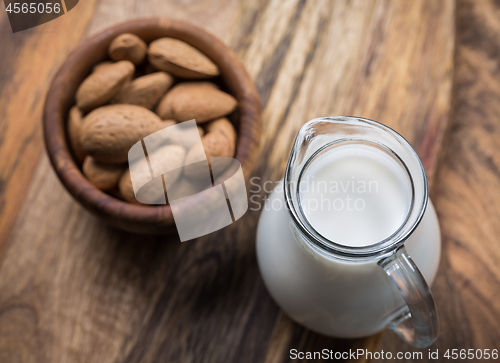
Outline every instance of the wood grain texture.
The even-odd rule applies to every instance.
[[[306,351],[328,349],[339,351],[361,348],[376,350],[382,335],[356,340],[333,339],[315,334],[292,322],[272,301],[260,278],[255,258],[254,241],[259,211],[249,211],[241,220],[224,230],[194,241],[178,244],[161,237],[143,237],[116,231],[79,207],[60,186],[46,158],[42,155],[14,230],[9,248],[0,271],[0,361],[21,362],[252,362],[288,362],[291,348]],[[253,175],[262,178],[260,183],[281,179],[295,133],[305,121],[318,116],[351,114],[379,120],[403,133],[419,150],[431,176],[447,118],[453,47],[453,2],[428,0],[412,2],[375,1],[242,1],[174,2],[156,0],[147,2],[103,0],[99,2],[90,26],[90,35],[116,22],[138,16],[165,16],[187,20],[206,27],[236,50],[254,79],[263,104],[263,138]],[[259,202],[266,195],[253,191]]]
[[[272,162],[281,168],[271,170],[281,177],[284,171],[283,152],[287,155],[297,131],[305,121],[319,116],[338,115],[364,116],[384,123],[404,135],[417,150],[431,179],[435,169],[437,152],[443,136],[446,123],[451,86],[453,42],[453,2],[384,2],[327,2],[311,4],[298,1],[294,4],[288,3],[291,10],[286,12],[273,2],[260,15],[263,20],[254,24],[253,42],[240,51],[261,95],[266,123],[263,130],[264,144],[263,157],[272,156]],[[281,15],[278,19],[270,20],[278,11]],[[302,31],[293,33],[297,27]]]
[[[80,4],[77,11],[66,14],[50,22],[32,29],[12,34],[6,13],[2,9],[0,23],[0,38],[2,53],[0,64],[0,153],[0,231],[0,258],[6,246],[5,241],[8,237],[27,190],[33,171],[42,150],[41,123],[40,123],[44,100],[50,81],[67,54],[80,40],[93,13],[95,0],[89,0]]]
[[[434,347],[444,353],[448,349],[498,349],[500,345],[500,245],[497,240],[500,233],[500,114],[500,76],[498,72],[500,65],[500,3],[493,1],[460,0],[457,4],[457,22],[455,68],[452,106],[449,132],[446,137],[432,196],[441,222],[443,242],[442,263],[433,289],[440,316],[442,333]],[[395,351],[405,348],[388,334],[380,348]],[[424,359],[417,362],[433,362],[433,360]]]

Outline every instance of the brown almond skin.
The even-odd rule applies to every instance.
[[[127,162],[129,149],[138,141],[148,135],[161,129],[163,124],[160,118],[155,114],[146,108],[135,105],[119,104],[115,105],[110,105],[99,108],[93,111],[85,117],[83,126],[81,132],[80,140],[84,150],[87,154],[92,156],[96,161],[106,163],[122,163]]]
[[[108,50],[108,53],[111,59],[115,61],[127,60],[131,62],[136,65],[141,64],[144,60],[146,55],[147,47],[146,43],[140,38],[133,34],[128,33],[124,33],[116,37],[111,43]]]
[[[108,65],[104,68],[96,72],[91,73],[82,83],[79,87],[76,93],[76,99],[77,105],[84,113],[88,113],[94,109],[107,103],[119,92],[123,85],[131,79],[135,69],[134,65],[128,61],[121,61],[112,65]]]
[[[143,204],[136,200],[131,180],[130,174],[130,170],[128,168],[122,175],[119,181],[119,192],[121,196],[125,201],[136,204]]]
[[[132,104],[151,109],[157,104],[159,100],[172,85],[175,79],[170,74],[163,72],[158,72],[150,74],[135,79],[131,82],[125,85],[110,103],[128,104]]]
[[[90,182],[98,188],[104,191],[111,190],[117,187],[121,176],[126,168],[123,164],[107,164],[96,162],[91,156],[87,156],[84,161],[83,166],[83,171],[84,175],[88,178]]]
[[[170,129],[168,135],[168,139],[162,139],[160,144],[165,144],[178,145],[184,148],[188,149],[192,145],[193,139],[189,135],[189,130],[181,130],[178,128]],[[161,130],[177,124],[174,120],[163,120]],[[199,132],[200,137],[203,137],[205,133],[203,129],[199,126],[197,126],[198,134]],[[153,142],[150,139],[149,143]],[[157,142],[160,140],[154,140]]]
[[[163,127],[161,128],[165,128],[169,126],[172,126],[178,123],[174,120],[164,120],[162,121]],[[203,128],[199,126],[197,127],[200,137],[203,137],[205,134],[205,132]]]
[[[130,169],[127,169],[123,174],[118,184],[119,192],[122,198],[126,201],[131,203],[141,205],[145,205],[138,201],[135,196],[132,184],[130,173]],[[155,188],[150,188],[146,185],[141,188],[141,194],[144,195],[144,193],[152,195],[157,192]],[[163,194],[160,196],[154,196],[157,198],[148,197],[149,200],[156,199],[159,203],[165,195]]]
[[[199,85],[195,82],[184,82],[173,87],[160,101],[156,109],[156,113],[163,119],[173,119],[179,122],[195,119],[197,123],[201,123],[224,116],[234,111],[237,105],[236,99],[228,94],[215,88],[204,85]]]
[[[218,132],[213,132],[211,133],[207,133],[202,139],[202,143],[206,154],[208,158],[213,157],[233,157],[235,152],[235,147],[233,143],[222,133]]]
[[[163,127],[161,128],[164,128],[175,125],[176,124],[178,123],[174,120],[162,120],[162,123]]]
[[[208,122],[205,127],[207,133],[214,132],[221,132],[234,144],[236,143],[237,135],[233,125],[228,119],[224,117]]]
[[[93,67],[92,72],[96,72],[107,69],[107,67],[114,65],[116,63],[109,61],[104,61],[97,64]]]
[[[68,118],[67,130],[71,148],[77,160],[80,164],[83,162],[86,155],[85,151],[84,151],[80,141],[81,128],[82,128],[84,119],[82,114],[78,107],[74,106],[70,110]]]
[[[190,135],[188,130],[184,130],[177,128],[173,128],[175,129],[170,129],[168,133],[164,137],[160,139],[148,140],[145,147],[152,148],[158,148],[167,145],[176,145],[181,146],[185,149],[188,150],[192,144],[193,140]],[[178,125],[174,120],[163,120],[161,128],[158,131],[165,129],[171,126]],[[202,128],[198,126],[198,133],[201,137],[206,133]]]
[[[221,132],[211,132],[202,137],[202,142],[205,153],[208,160],[212,157],[233,157],[235,152],[235,145]],[[204,170],[202,169],[187,168],[185,171],[187,177],[199,178],[204,177]],[[193,163],[193,158],[197,155],[199,151],[195,145],[194,147],[190,149],[186,157],[186,165]]]
[[[176,76],[181,78],[198,79],[214,77],[220,74],[218,67],[207,57],[197,49],[182,41],[172,38],[161,38],[154,41],[149,45],[148,52],[148,58],[150,62],[156,69],[169,72]]]

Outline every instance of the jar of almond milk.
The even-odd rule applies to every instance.
[[[407,141],[395,131],[375,121],[352,117],[328,117],[310,120],[299,130],[286,170],[284,180],[267,199],[260,218],[257,235],[257,258],[265,284],[277,304],[295,321],[316,332],[334,337],[351,338],[362,337],[376,333],[384,329],[391,329],[412,345],[419,347],[430,346],[438,337],[438,316],[429,286],[435,277],[440,257],[440,234],[438,220],[433,206],[428,197],[428,186],[425,171],[417,154]]]

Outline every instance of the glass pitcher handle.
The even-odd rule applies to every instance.
[[[407,310],[390,324],[390,328],[411,345],[421,348],[427,347],[434,343],[438,336],[439,330],[438,316],[434,300],[427,283],[411,257],[407,253],[403,245],[392,255],[379,262],[379,264],[394,282],[401,293],[409,309],[409,314]]]

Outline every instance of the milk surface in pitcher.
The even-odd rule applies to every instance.
[[[312,330],[329,336],[350,338],[367,336],[382,330],[407,306],[394,284],[376,262],[357,262],[347,261],[327,255],[306,241],[294,224],[284,201],[282,183],[270,195],[263,208],[257,232],[257,258],[264,281],[274,300],[294,320]],[[394,156],[375,146],[368,144],[346,144],[319,153],[304,169],[298,185],[300,206],[311,228],[326,238],[340,245],[355,247],[370,245],[390,237],[405,223],[412,201],[412,188],[411,179]],[[440,238],[438,221],[431,201],[418,227],[404,245],[429,284],[434,280],[440,258]]]
[[[346,145],[332,149],[316,158],[306,170],[300,182],[300,197],[303,210],[310,224],[325,237],[340,244],[350,246],[365,246],[389,237],[403,224],[410,206],[411,186],[408,176],[390,156],[374,147],[366,145]]]

